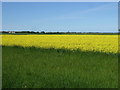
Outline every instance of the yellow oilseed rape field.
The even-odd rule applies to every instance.
[[[2,35],[2,41],[1,45],[6,46],[17,46],[30,47],[34,46],[35,47],[46,48],[65,49],[74,50],[79,49],[83,51],[95,51],[111,53],[118,53],[118,35]]]

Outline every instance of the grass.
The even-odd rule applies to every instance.
[[[117,88],[118,86],[118,55],[116,54],[111,54],[96,52],[91,52],[73,51],[58,49],[47,49],[31,47],[29,48],[18,47],[12,46],[14,47],[3,46],[2,51],[3,63],[2,61],[3,72],[3,76],[2,80],[3,88]]]
[[[2,46],[0,46],[0,90],[2,87]]]

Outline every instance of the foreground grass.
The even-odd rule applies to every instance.
[[[2,46],[0,46],[0,90],[2,87]]]
[[[71,51],[59,49],[45,49],[39,48],[30,47],[32,48],[12,47],[8,47],[4,46],[2,51],[3,55],[3,66],[3,88],[117,88],[118,82],[118,58],[117,54],[108,54],[96,52],[91,52]]]

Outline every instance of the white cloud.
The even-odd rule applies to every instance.
[[[79,12],[81,13],[85,13],[83,14],[93,12],[101,10],[110,9],[114,7],[118,8],[116,7],[118,6],[113,6],[113,4],[104,4],[106,5],[99,6],[95,8],[91,8],[87,10]]]
[[[51,17],[52,21],[53,19],[58,20],[59,18],[59,20],[63,19],[61,20],[66,19],[83,19],[85,14],[88,14],[102,10],[114,8],[112,7],[116,7],[117,9],[117,6],[115,6],[111,3],[112,4],[106,4],[99,6],[98,6],[94,8],[90,8],[86,10],[78,11],[65,14],[58,16]]]

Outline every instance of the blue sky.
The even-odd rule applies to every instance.
[[[23,30],[42,31],[48,31],[48,32],[53,31],[68,32],[66,31],[75,32],[116,32],[118,29],[118,3],[116,2],[73,2],[19,2],[17,3],[13,2],[3,2],[2,7],[3,13],[2,11],[3,21],[3,30]]]

